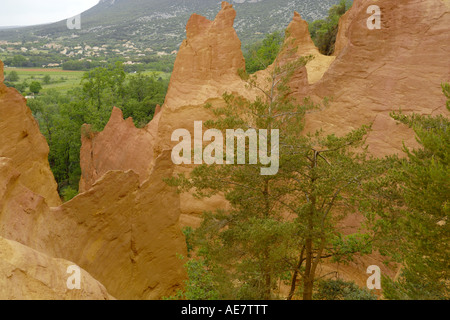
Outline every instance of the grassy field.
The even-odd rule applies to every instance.
[[[169,80],[171,75],[171,73],[167,73],[158,71],[156,71],[147,70],[142,72],[143,75],[149,76],[153,73],[154,73],[158,76],[165,80]]]
[[[4,68],[5,77],[10,71],[16,71],[19,76],[19,82],[27,81],[29,84],[33,81],[40,81],[42,86],[41,94],[51,89],[55,89],[61,92],[65,92],[79,85],[85,71],[68,71],[57,68],[52,69],[42,68]],[[145,71],[141,74],[150,75],[155,72],[160,77],[164,79],[169,79],[171,74],[157,71]],[[43,80],[46,75],[49,75],[51,80],[49,84],[44,84]]]
[[[84,73],[83,71],[65,71],[61,69],[57,69],[21,68],[4,68],[5,76],[12,71],[16,71],[20,77],[19,82],[23,82],[25,79],[28,82],[37,81],[41,82],[43,88],[41,92],[44,93],[50,89],[56,89],[59,91],[66,91],[74,87],[79,85],[82,77]],[[51,80],[49,84],[44,84],[43,80],[46,75],[49,75]]]

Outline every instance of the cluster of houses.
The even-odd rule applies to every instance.
[[[122,57],[126,60],[125,64],[130,65],[138,63],[134,60],[150,55],[155,55],[159,57],[171,54],[177,54],[176,50],[169,53],[164,51],[153,52],[155,51],[151,48],[139,49],[133,42],[129,41],[122,43],[111,45],[94,46],[86,45],[77,45],[73,46],[60,44],[53,42],[41,44],[43,42],[36,41],[27,43],[17,42],[0,41],[0,53],[7,53],[8,55],[21,54],[29,55],[46,53],[53,53],[76,60],[81,60],[92,61],[91,59],[96,58],[116,56],[117,57]],[[51,68],[56,67],[60,67],[61,63],[52,62],[41,66]]]

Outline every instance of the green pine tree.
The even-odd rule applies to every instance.
[[[178,186],[180,191],[190,191],[200,198],[222,193],[230,204],[231,209],[205,213],[201,227],[194,234],[197,256],[201,258],[221,298],[230,299],[272,299],[281,298],[277,292],[281,280],[291,285],[290,299],[299,294],[297,289],[300,284],[303,299],[312,299],[314,285],[318,277],[318,266],[326,259],[343,262],[351,260],[356,253],[371,253],[370,234],[361,232],[347,235],[339,226],[348,213],[357,211],[357,205],[362,198],[366,197],[362,185],[374,175],[378,175],[384,168],[378,160],[369,160],[364,149],[355,149],[362,146],[369,128],[365,126],[342,137],[317,132],[308,136],[302,132],[305,114],[317,108],[308,99],[299,105],[292,97],[289,84],[290,77],[311,58],[304,57],[287,63],[276,60],[267,86],[259,86],[255,75],[250,76],[242,70],[241,76],[252,87],[260,90],[262,97],[252,101],[229,94],[224,95],[226,106],[220,107],[206,106],[214,112],[216,119],[205,124],[209,128],[220,129],[224,134],[227,129],[250,129],[279,130],[280,137],[278,174],[272,175],[261,175],[261,169],[267,167],[260,163],[241,165],[201,165],[195,168],[189,177],[182,175],[167,181],[172,185]],[[248,160],[250,144],[246,144],[245,155]],[[270,141],[267,146],[270,151],[274,142]],[[289,57],[289,51],[278,56]]]
[[[388,241],[386,250],[402,264],[400,275],[396,281],[387,278],[383,279],[384,296],[388,299],[449,299],[450,272],[450,251],[449,247],[450,233],[449,217],[450,213],[450,123],[448,117],[443,115],[435,116],[405,115],[400,112],[392,114],[393,118],[413,128],[421,148],[411,150],[405,147],[407,158],[399,161],[399,167],[392,171],[392,177],[396,183],[391,194],[398,194],[397,207],[391,203],[390,211],[394,219],[389,223],[384,223],[383,227],[385,237],[394,241],[390,247]],[[444,93],[447,98],[447,108],[450,112],[450,87],[448,83],[442,85]]]

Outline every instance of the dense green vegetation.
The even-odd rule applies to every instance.
[[[273,63],[283,43],[284,39],[284,35],[280,32],[275,32],[270,34],[269,34],[261,41],[252,44],[246,47],[244,56],[246,63],[246,71],[251,74],[257,71],[266,69],[270,65]]]
[[[80,173],[81,126],[85,123],[91,124],[93,130],[99,131],[103,129],[110,117],[112,107],[116,106],[122,109],[125,117],[132,117],[137,126],[142,126],[146,124],[152,119],[156,104],[162,104],[166,93],[168,82],[155,74],[145,75],[140,73],[127,75],[121,62],[104,68],[97,68],[84,74],[80,85],[66,92],[61,92],[51,89],[34,99],[29,99],[28,104],[39,123],[41,131],[47,139],[50,148],[49,161],[60,191],[66,201],[77,194]]]
[[[14,68],[39,68],[50,63],[58,62],[57,64],[62,61],[61,66],[63,70],[72,71],[85,71],[100,67],[104,67],[117,62],[121,62],[125,63],[126,59],[112,55],[105,57],[99,57],[86,60],[80,56],[69,58],[60,54],[55,54],[51,56],[43,54],[29,53],[31,54],[16,54],[3,58],[3,61],[6,66]],[[154,55],[148,55],[150,56],[138,57],[133,57],[133,64],[128,65],[124,65],[125,71],[129,72],[150,70],[170,73],[172,72],[175,59],[175,55],[167,55],[159,57]]]
[[[55,53],[49,54],[51,53],[44,53],[40,52],[36,53],[23,54],[24,53],[5,56],[2,60],[6,66],[12,67],[23,68],[39,68],[48,63],[56,61],[59,62],[61,58],[61,56]]]
[[[365,288],[363,289],[359,287],[353,282],[349,282],[339,279],[328,279],[326,280],[319,280],[317,284],[317,288],[314,294],[314,299],[317,300],[377,300],[377,296]]]
[[[29,87],[29,88],[31,92],[31,93],[36,94],[37,94],[42,90],[42,86],[41,83],[37,81],[32,81]]]
[[[5,75],[5,81],[7,81],[16,82],[20,80],[20,78],[17,72],[18,71],[11,71],[9,74]]]
[[[389,299],[449,299],[450,257],[449,243],[450,239],[450,226],[448,222],[450,217],[450,122],[448,116],[441,115],[432,117],[415,114],[408,115],[398,112],[391,114],[393,118],[411,127],[415,131],[420,147],[416,149],[404,149],[407,155],[407,159],[397,159],[397,165],[380,184],[380,190],[384,191],[379,196],[385,201],[379,208],[378,215],[380,219],[376,226],[380,232],[380,240],[382,251],[403,265],[400,276],[395,282],[385,276],[383,283],[384,295]],[[442,87],[447,100],[447,108],[450,112],[450,86],[447,82]]]
[[[163,72],[171,73],[173,69],[173,65],[175,60],[175,56],[171,55],[159,57],[153,56],[134,58],[134,65],[125,65],[124,68],[126,72],[133,72],[137,71],[142,72],[146,70],[158,71]],[[107,63],[100,61],[76,60],[70,60],[63,63],[62,68],[64,70],[74,70],[72,71],[81,70],[89,70],[98,67],[103,66],[117,62],[125,62],[124,59],[116,58],[110,58]]]
[[[330,8],[327,18],[322,20],[316,20],[309,24],[309,27],[312,39],[316,46],[322,54],[327,55],[333,54],[334,50],[334,46],[336,41],[336,37],[338,32],[338,26],[340,17],[351,7],[350,1],[345,0],[341,0],[339,4],[334,6]]]

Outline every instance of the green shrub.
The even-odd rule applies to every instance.
[[[322,280],[318,282],[316,291],[314,295],[314,300],[377,300],[377,296],[375,295],[367,289],[358,287],[354,282],[349,282],[339,279],[334,280]]]
[[[70,186],[68,186],[61,190],[61,194],[63,198],[64,202],[70,201],[72,199],[77,195],[78,195],[78,190],[75,189]]]
[[[312,39],[316,46],[322,54],[327,55],[333,54],[335,46],[336,38],[338,31],[338,26],[340,17],[351,7],[351,4],[348,4],[346,0],[342,0],[339,4],[334,6],[329,10],[329,14],[327,18],[323,20],[317,20],[309,24],[309,28]]]
[[[209,272],[204,260],[197,260],[193,259],[188,261],[185,265],[188,274],[189,280],[185,281],[185,286],[184,291],[178,290],[175,296],[171,296],[165,300],[218,300],[220,297],[218,292],[214,285],[214,281],[212,276]]]
[[[20,80],[20,78],[17,72],[15,71],[11,71],[6,78],[6,80],[13,82],[16,82]]]
[[[37,94],[39,93],[42,88],[42,87],[41,83],[37,81],[33,81],[30,85],[29,88],[32,93]]]
[[[255,43],[247,47],[246,52],[244,56],[246,61],[246,69],[247,73],[251,74],[257,71],[266,69],[270,65],[273,63],[282,45],[284,40],[284,36],[281,32],[277,31],[266,36],[265,39],[260,42]]]

